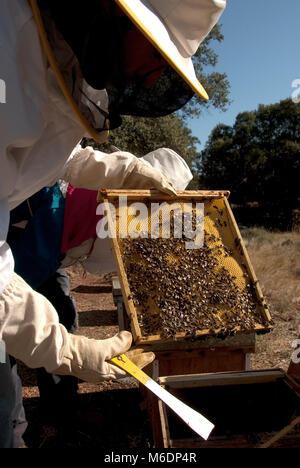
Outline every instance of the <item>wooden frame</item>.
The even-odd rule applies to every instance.
[[[186,191],[177,191],[177,195],[171,195],[155,190],[130,190],[100,189],[98,193],[98,202],[101,202],[109,198],[117,198],[122,195],[127,197],[129,199],[147,198],[163,200],[175,200],[179,198],[185,198],[189,199],[191,198],[204,199],[211,198],[224,197],[228,198],[231,192],[227,190],[208,190],[198,191],[194,190]]]
[[[239,258],[242,254],[248,276],[254,285],[256,295],[258,300],[260,312],[269,326],[266,326],[257,324],[250,332],[262,332],[272,330],[271,317],[266,305],[264,298],[242,238],[227,199],[230,193],[229,191],[178,191],[176,196],[172,196],[153,190],[100,190],[98,196],[98,201],[102,201],[107,215],[110,229],[114,233],[115,225],[110,212],[110,203],[114,203],[117,198],[121,196],[126,196],[129,201],[145,199],[152,201],[156,200],[168,201],[185,200],[201,202],[210,199],[223,199],[228,221],[228,230],[230,230],[230,235],[237,241],[239,250]],[[115,259],[121,286],[125,306],[130,322],[135,344],[140,345],[149,344],[162,341],[169,341],[170,339],[164,339],[159,335],[151,335],[143,336],[139,324],[136,310],[131,295],[130,289],[127,278],[117,237],[111,237],[112,249]],[[208,336],[213,333],[210,329],[196,331],[196,337],[200,338]],[[182,340],[188,337],[186,333],[178,333],[174,336],[176,340]],[[240,326],[236,326],[234,330],[237,334],[242,331]],[[218,335],[221,331],[221,329],[216,329],[213,334]]]
[[[267,308],[265,300],[258,280],[255,273],[249,256],[244,242],[239,230],[238,226],[236,222],[228,200],[225,197],[224,201],[225,205],[230,216],[230,221],[232,224],[232,229],[236,234],[238,241],[247,265],[249,270],[248,273],[250,278],[255,285],[256,291],[258,296],[262,303],[264,310],[265,318],[271,322],[271,318],[269,310]]]
[[[237,372],[228,372],[214,373],[198,374],[167,376],[158,377],[158,383],[163,386],[169,386],[173,388],[188,388],[213,386],[236,385],[240,385],[252,383],[260,383],[273,382],[279,379],[285,378],[285,372],[281,369],[271,369],[267,370],[261,370]]]

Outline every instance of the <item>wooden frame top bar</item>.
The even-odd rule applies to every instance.
[[[224,197],[228,198],[231,192],[227,190],[205,190],[201,191],[197,190],[193,190],[177,191],[177,195],[170,195],[157,190],[130,190],[100,189],[98,192],[98,201],[103,201],[104,198],[113,198],[121,196],[127,196],[128,199],[133,199],[141,197],[165,199],[170,200],[179,198],[182,199],[186,198],[190,199],[191,198],[196,199],[209,198]]]
[[[256,383],[272,382],[284,378],[286,374],[283,369],[277,368],[272,369],[268,369],[249,371],[243,371],[211,373],[203,374],[192,374],[168,376],[159,377],[158,382],[164,386],[169,386],[173,388],[183,388],[194,387],[213,386],[236,385]]]

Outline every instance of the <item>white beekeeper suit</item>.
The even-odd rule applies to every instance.
[[[83,187],[96,190],[101,186],[113,188],[132,186],[154,187],[171,193],[175,191],[160,172],[148,168],[135,156],[120,152],[104,156],[90,149],[78,151],[67,165],[66,156],[70,153],[85,132],[73,115],[56,82],[53,73],[45,68],[45,61],[30,8],[24,0],[2,0],[0,4],[0,16],[1,20],[0,39],[1,78],[6,84],[6,104],[0,104],[1,136],[0,231],[0,338],[5,342],[7,352],[26,363],[29,367],[44,367],[51,372],[61,366],[61,373],[73,373],[89,380],[94,380],[124,375],[116,367],[103,362],[103,367],[88,375],[82,371],[81,353],[92,344],[92,340],[70,336],[59,323],[55,310],[44,298],[31,290],[21,278],[13,274],[14,265],[12,255],[6,240],[9,218],[9,211],[43,187],[52,183],[61,177],[76,187]],[[111,351],[110,345],[124,350],[130,346],[131,340],[127,334],[122,334],[113,342],[106,343],[108,358]],[[75,368],[71,368],[75,362],[76,355],[79,360]],[[93,353],[87,350],[92,360]],[[100,352],[95,347],[95,354]],[[99,359],[95,357],[98,366]]]
[[[67,165],[66,159],[88,128],[98,129],[99,120],[89,120],[87,116],[96,103],[89,100],[100,88],[107,90],[113,76],[109,67],[98,68],[93,76],[93,55],[106,45],[96,40],[100,31],[84,30],[91,47],[86,47],[85,36],[78,42],[74,30],[70,48],[79,66],[78,81],[73,89],[80,94],[77,108],[65,90],[43,37],[43,29],[39,23],[39,11],[35,0],[0,0],[0,84],[5,83],[5,104],[0,100],[0,331],[1,349],[4,341],[8,353],[21,360],[30,367],[43,367],[50,372],[75,375],[85,380],[93,381],[124,376],[123,372],[106,361],[131,347],[130,332],[122,332],[115,337],[102,342],[68,334],[65,328],[59,324],[56,312],[46,299],[32,290],[14,271],[14,262],[6,239],[9,221],[9,211],[42,188],[62,178],[76,187],[96,190],[100,187],[113,188],[146,188],[153,187],[168,193],[174,193],[174,189],[162,174],[128,153],[119,152],[104,156],[90,149],[79,151]],[[105,30],[105,34],[118,32],[126,53],[127,70],[122,70],[122,60],[114,64],[126,79],[132,79],[131,59],[136,45],[122,28],[123,20],[119,20],[122,11],[135,38],[139,33],[148,52],[137,59],[149,58],[157,62],[161,72],[168,67],[174,73],[167,76],[167,83],[176,83],[181,92],[174,91],[167,113],[173,112],[172,101],[190,88],[204,98],[209,98],[196,77],[191,59],[203,39],[217,21],[226,4],[226,0],[167,0],[163,2],[159,0],[117,0],[108,2],[92,2],[95,9],[100,5],[101,18],[107,17],[114,27]],[[81,11],[75,1],[66,13],[66,2],[42,1],[44,27],[57,29],[51,37],[56,44],[61,63],[68,57],[69,26],[73,25],[72,14],[81,22]],[[130,85],[139,84],[134,90],[136,96],[149,96],[142,102],[145,107],[152,96],[151,80],[146,80],[143,89],[137,79],[137,68]],[[119,109],[120,114],[141,115],[140,98],[134,103],[128,94]],[[157,97],[162,90],[161,98],[154,103],[164,108],[167,102],[163,100],[167,87],[162,87],[161,83],[156,87]],[[115,115],[110,101],[111,111],[106,115],[102,106],[100,113],[112,120]],[[140,358],[141,366],[154,359],[151,352],[144,360]],[[117,40],[113,44],[117,56],[121,47]],[[154,47],[160,51],[161,59],[148,48]],[[106,71],[105,86],[99,86]],[[105,29],[106,23],[102,22],[99,29]],[[89,78],[94,81],[93,85],[84,80]],[[181,87],[180,80],[185,83],[185,90]],[[47,54],[42,51],[40,39]],[[73,76],[68,74],[71,85]],[[184,106],[183,100],[177,108]],[[84,108],[86,113],[80,118]],[[76,117],[70,111],[71,107]]]
[[[101,379],[121,376],[125,374],[108,363],[107,359],[128,349],[131,344],[131,333],[124,332],[105,342],[69,335],[58,322],[56,312],[46,299],[36,293],[20,278],[13,271],[14,267],[12,255],[6,241],[10,210],[39,190],[61,178],[75,186],[96,190],[100,187],[113,188],[148,188],[153,187],[168,193],[174,193],[174,189],[159,171],[150,167],[134,156],[127,153],[118,152],[104,156],[89,148],[77,152],[70,162],[66,164],[66,159],[85,132],[83,120],[78,121],[70,110],[69,103],[74,108],[62,86],[58,86],[56,79],[48,64],[55,70],[48,51],[46,56],[42,50],[36,26],[38,20],[35,12],[35,22],[27,0],[0,0],[0,80],[6,84],[6,103],[0,103],[0,158],[1,162],[0,185],[0,339],[4,341],[8,352],[31,367],[44,367],[50,372],[76,375],[83,379],[94,381]],[[191,59],[201,42],[218,19],[225,6],[225,0],[185,0],[161,2],[157,0],[138,0],[134,3],[126,0],[117,0],[113,2],[104,2],[103,11],[107,7],[118,5],[131,21],[142,29],[143,36],[160,51],[166,62],[194,92],[207,99],[207,94],[195,75]],[[84,67],[88,64],[85,60],[84,49],[77,51]],[[58,14],[66,3],[55,1]],[[83,91],[90,92],[87,83],[82,80]],[[143,91],[151,90],[147,81]],[[153,355],[148,355],[148,362],[153,359]],[[156,104],[166,105],[157,99]],[[181,96],[176,91],[173,98]],[[29,0],[34,8],[35,0]],[[135,45],[131,42],[130,53]],[[51,9],[54,1],[46,7]],[[166,89],[158,85],[157,90]],[[119,19],[119,13],[112,18]],[[130,104],[126,109],[131,112]],[[61,22],[62,28],[67,22]]]

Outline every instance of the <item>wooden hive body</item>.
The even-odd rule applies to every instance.
[[[222,191],[186,191],[178,192],[177,197],[171,197],[155,191],[125,190],[101,190],[98,197],[103,203],[111,233],[115,232],[115,236],[111,240],[125,305],[136,345],[176,340],[193,339],[210,336],[225,336],[238,333],[266,332],[272,328],[271,317],[241,236],[227,199],[230,192]],[[163,213],[160,217],[160,227],[158,239],[151,238],[152,208],[153,204],[163,204],[170,213],[170,206],[182,207],[182,212],[189,208],[193,221],[198,214],[198,206],[203,208],[203,233],[204,247],[185,253],[183,243],[187,244],[188,238],[174,239],[175,219],[171,210],[171,225],[173,220],[173,237],[162,240]],[[140,238],[129,240],[125,237],[134,217],[130,212],[133,203],[143,204],[148,211],[139,218],[138,228],[133,234],[141,234]],[[154,333],[146,329],[154,318],[158,324]],[[188,323],[194,313],[196,317],[196,328]],[[185,220],[184,215],[178,214],[184,225]],[[167,253],[159,252],[163,246]],[[151,255],[151,249],[155,250],[155,256]],[[233,303],[228,306],[228,297]],[[173,326],[172,319],[179,324]],[[161,269],[156,270],[158,263]],[[133,279],[136,270],[136,281]],[[208,292],[208,284],[212,284]]]
[[[266,370],[239,372],[227,372],[211,374],[193,375],[182,375],[161,377],[158,382],[178,398],[195,409],[201,412],[215,424],[215,429],[207,442],[195,436],[192,431],[170,412],[162,402],[158,401],[159,415],[154,422],[155,446],[167,448],[280,448],[300,448],[300,386],[281,369],[268,369]]]

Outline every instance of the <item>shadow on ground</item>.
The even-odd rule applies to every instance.
[[[139,388],[116,390],[79,394],[78,413],[74,421],[69,425],[57,427],[51,426],[41,426],[39,411],[39,398],[24,398],[24,404],[28,419],[29,425],[24,438],[27,447],[32,448],[96,448],[108,451],[112,449],[124,450],[129,449],[148,449],[153,446],[151,429],[146,410],[141,409],[142,400]]]

